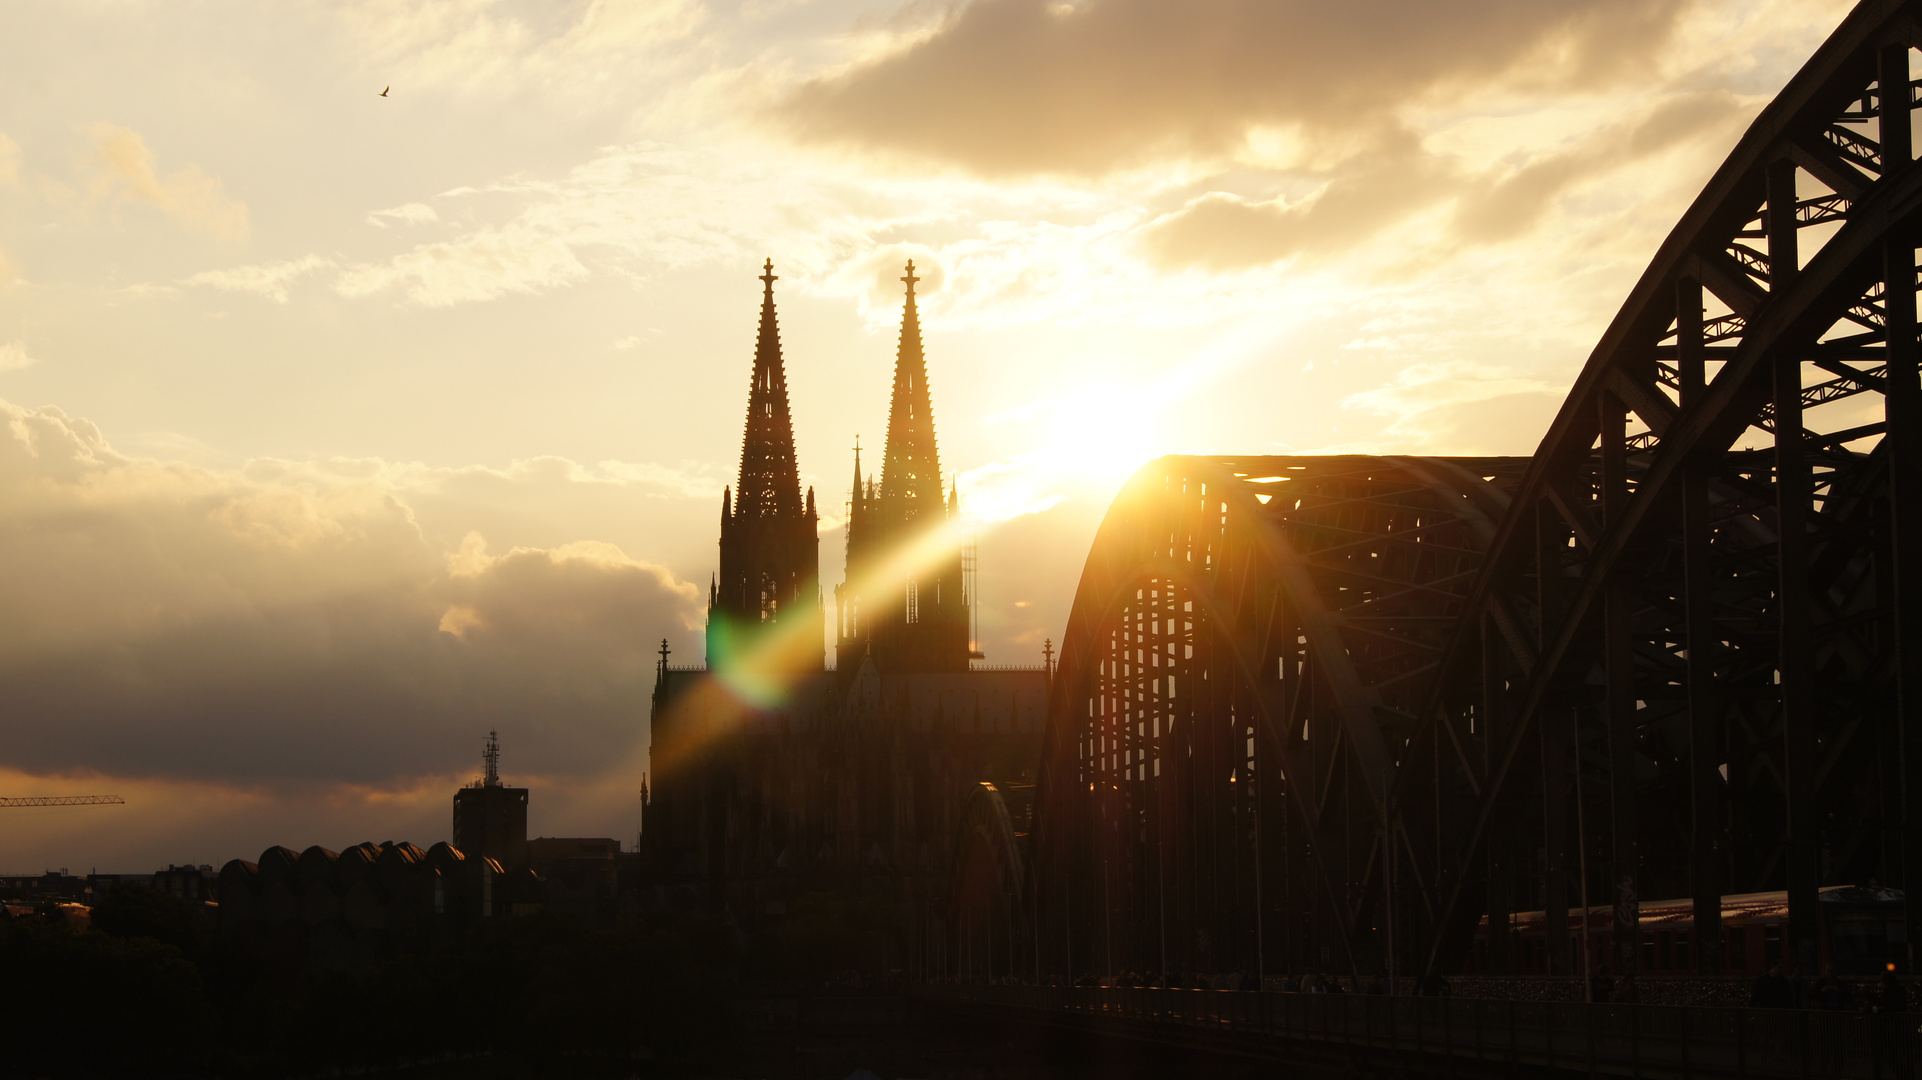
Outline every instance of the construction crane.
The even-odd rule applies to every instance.
[[[115,795],[89,795],[87,796],[72,796],[0,798],[0,808],[9,807],[31,807],[93,805],[115,805],[124,804],[124,799]]]

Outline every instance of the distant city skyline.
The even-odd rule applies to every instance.
[[[831,619],[855,436],[878,453],[885,430],[904,261],[914,259],[942,459],[981,535],[981,638],[989,663],[1035,662],[1064,623],[1088,540],[1121,480],[1160,453],[1528,453],[1635,274],[1749,120],[1847,10],[1800,0],[1469,5],[979,0],[957,6],[768,0],[567,5],[420,0],[287,6],[110,4],[17,8],[0,13],[0,51],[13,91],[0,101],[0,694],[0,795],[119,793],[127,806],[6,810],[0,873],[63,866],[124,873],[252,856],[266,845],[445,839],[449,788],[474,776],[481,738],[500,728],[505,776],[530,789],[529,835],[633,836],[647,743],[646,703],[659,641],[698,663],[720,492],[735,471],[766,258],[774,262],[800,477],[822,503],[822,587]]]

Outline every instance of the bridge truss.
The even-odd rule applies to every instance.
[[[1052,701],[1035,834],[1030,908],[1036,969],[1055,972],[1456,969],[1485,916],[1487,967],[1513,968],[1512,913],[1545,909],[1549,969],[1576,965],[1564,912],[1585,901],[1614,908],[1617,972],[1640,967],[1639,899],[1693,896],[1699,969],[1721,970],[1721,895],[1784,888],[1789,894],[1788,963],[1815,970],[1818,887],[1862,882],[1908,885],[1909,942],[1922,936],[1922,577],[1922,394],[1917,377],[1916,247],[1922,232],[1922,171],[1914,168],[1915,47],[1922,42],[1922,5],[1866,0],[1762,113],[1664,243],[1595,349],[1532,459],[1167,458],[1145,467],[1117,499],[1095,542],[1076,597]]]

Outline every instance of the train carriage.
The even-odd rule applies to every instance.
[[[1832,886],[1820,890],[1820,965],[1843,977],[1880,974],[1890,964],[1906,974],[1907,944],[1902,890],[1871,886]],[[1721,915],[1726,975],[1759,975],[1774,965],[1787,963],[1783,945],[1788,919],[1787,892],[1775,891],[1724,896]],[[1689,898],[1643,902],[1638,909],[1641,938],[1640,975],[1691,975],[1696,973],[1693,903]],[[1569,908],[1570,974],[1584,971],[1579,950],[1585,940],[1592,972],[1613,967],[1614,943],[1612,907]],[[1547,913],[1533,910],[1512,916],[1516,962],[1514,974],[1548,974]],[[1497,974],[1489,958],[1487,917],[1482,918],[1467,974]]]

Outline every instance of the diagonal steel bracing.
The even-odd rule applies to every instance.
[[[1922,939],[1922,388],[1916,375],[1916,240],[1922,233],[1922,182],[1910,136],[1922,13],[1917,4],[1874,0],[1859,5],[1756,121],[1661,247],[1594,350],[1533,458],[1166,458],[1142,469],[1109,512],[1083,572],[1053,693],[1032,860],[1038,966],[1061,973],[1355,967],[1504,968],[1519,961],[1506,927],[1515,911],[1546,910],[1548,970],[1578,970],[1565,910],[1582,902],[1613,907],[1618,970],[1640,965],[1639,902],[1655,896],[1695,898],[1697,967],[1719,970],[1721,895],[1781,887],[1790,897],[1785,963],[1813,968],[1818,887],[1875,880],[1909,887],[1909,942]]]

